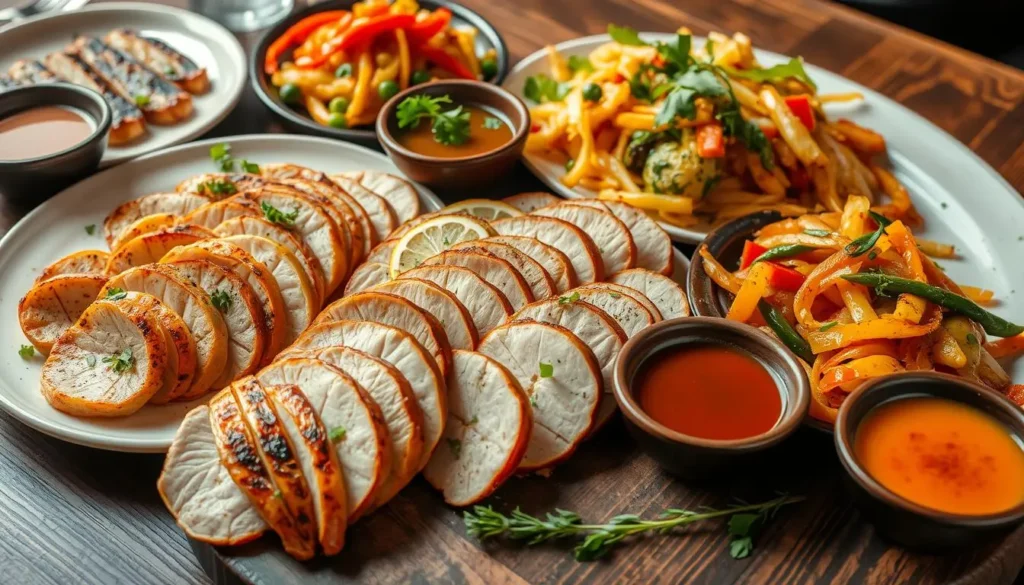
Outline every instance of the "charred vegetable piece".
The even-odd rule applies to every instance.
[[[700,200],[706,190],[706,185],[712,182],[719,174],[718,159],[701,157],[698,153],[693,131],[687,129],[683,131],[679,142],[664,142],[657,145],[652,149],[644,165],[643,178],[655,193],[677,194]]]

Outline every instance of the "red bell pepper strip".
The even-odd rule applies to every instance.
[[[758,126],[767,139],[772,139],[776,138],[780,135],[778,129],[770,119],[764,118],[752,118],[750,121]]]
[[[741,255],[740,266],[741,270],[749,267],[753,262],[757,258],[768,249],[750,240],[745,241],[743,250]]]
[[[452,17],[452,13],[446,8],[441,7],[436,10],[423,19],[417,22],[405,31],[409,42],[413,46],[426,43],[430,39],[448,26]]]
[[[720,158],[725,156],[725,150],[723,128],[720,124],[706,124],[698,128],[696,134],[696,142],[698,155],[704,158]]]
[[[805,93],[798,95],[786,96],[784,100],[790,110],[801,122],[809,131],[813,131],[815,127],[815,116],[808,97]]]
[[[296,65],[304,69],[316,68],[326,61],[333,54],[370,41],[378,35],[384,32],[407,28],[415,24],[415,16],[410,14],[385,14],[385,15],[373,17],[361,23],[354,25],[340,34],[324,43],[320,48],[319,54],[310,55],[296,60]]]
[[[290,27],[268,47],[265,57],[264,69],[267,74],[272,74],[279,70],[279,59],[289,47],[303,43],[314,31],[324,25],[339,21],[347,17],[351,18],[351,12],[343,10],[327,11],[315,14],[301,20]]]
[[[769,283],[774,289],[794,292],[798,291],[805,281],[806,277],[794,269],[775,263],[770,263],[773,269],[769,277]]]
[[[451,73],[459,78],[476,80],[477,78],[469,68],[457,59],[443,50],[424,45],[418,48],[417,52],[427,60],[439,67]]]

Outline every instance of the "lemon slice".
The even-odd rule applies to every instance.
[[[442,211],[446,213],[452,213],[459,212],[464,213],[490,221],[511,217],[522,216],[522,212],[506,202],[486,199],[469,199],[447,206]]]
[[[496,234],[487,221],[466,215],[441,215],[420,223],[403,235],[395,245],[390,258],[389,271],[391,278],[396,278],[402,273],[418,266],[425,260],[440,253],[461,242],[485,238]]]

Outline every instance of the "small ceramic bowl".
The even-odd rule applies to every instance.
[[[403,173],[411,180],[434,187],[453,189],[484,186],[500,179],[514,168],[523,151],[530,126],[529,110],[521,100],[500,86],[477,81],[459,80],[445,80],[411,87],[393,97],[382,108],[376,120],[377,135],[384,149]],[[397,106],[410,95],[450,96],[453,104],[471,104],[495,111],[504,117],[512,130],[511,140],[495,150],[476,155],[456,158],[443,158],[419,154],[404,147],[395,139],[399,131],[396,115]]]
[[[742,469],[744,465],[763,455],[766,450],[777,445],[796,431],[807,414],[811,398],[811,392],[805,371],[796,358],[782,343],[753,327],[727,320],[702,317],[684,317],[660,322],[642,331],[625,344],[618,357],[615,373],[614,395],[623,414],[629,431],[643,449],[671,473],[689,479],[711,479]],[[741,351],[756,360],[770,372],[782,395],[782,412],[776,425],[766,433],[749,438],[734,440],[710,440],[682,434],[655,421],[642,409],[636,396],[632,381],[648,359],[663,350],[684,345],[719,345]]]
[[[987,515],[959,515],[942,512],[918,505],[892,492],[873,479],[859,464],[853,446],[858,426],[874,408],[888,401],[915,396],[928,396],[957,401],[975,408],[999,421],[1013,434],[1019,444],[1024,444],[1024,411],[1005,397],[983,386],[949,375],[932,372],[915,372],[898,374],[869,380],[847,397],[840,409],[835,428],[835,446],[845,471],[846,484],[860,510],[882,536],[909,548],[927,551],[938,551],[975,545],[1008,531],[1024,521],[1024,503],[1002,513]]]
[[[0,191],[7,199],[20,205],[36,205],[96,170],[107,147],[108,133],[111,123],[111,111],[105,100],[96,91],[65,83],[56,83],[19,88],[0,94],[0,119],[39,106],[64,106],[73,108],[91,118],[94,125],[93,132],[85,139],[77,144],[59,152],[36,158],[16,160],[0,160]]]

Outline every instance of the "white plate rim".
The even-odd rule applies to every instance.
[[[212,138],[178,145],[138,157],[127,163],[103,170],[73,185],[37,207],[20,219],[0,240],[0,272],[5,268],[10,243],[23,237],[22,232],[28,228],[35,216],[40,215],[76,195],[76,191],[88,188],[91,184],[105,182],[110,175],[130,174],[135,167],[157,158],[172,157],[184,150],[201,149],[223,142],[237,146],[249,141],[265,141],[286,143],[306,142],[341,151],[354,151],[387,164],[397,174],[401,174],[391,161],[383,154],[357,144],[303,135],[269,134],[249,134]],[[88,447],[119,452],[163,453],[170,447],[171,438],[161,439],[156,438],[131,440],[109,434],[97,437],[95,433],[103,433],[102,428],[92,432],[82,429],[71,429],[23,409],[7,397],[8,387],[20,382],[5,370],[0,372],[0,408],[22,423],[40,432],[64,441]],[[432,191],[418,184],[413,183],[432,211],[442,208],[444,204]],[[5,304],[4,310],[15,310]]]
[[[229,86],[226,100],[214,105],[216,113],[203,123],[197,124],[180,137],[162,142],[151,136],[139,144],[144,149],[138,153],[120,153],[108,148],[100,164],[101,169],[195,139],[208,131],[225,119],[240,101],[248,82],[246,53],[238,39],[222,25],[202,15],[177,7],[136,2],[119,2],[92,5],[74,10],[40,14],[26,19],[14,21],[0,27],[0,41],[9,32],[44,21],[78,18],[82,13],[144,13],[168,16],[184,24],[182,31],[189,31],[197,25],[216,31],[216,38],[204,38],[204,43],[217,43],[227,54],[231,63],[224,64],[240,72],[235,83]],[[187,120],[181,124],[193,123]]]
[[[973,151],[947,132],[907,107],[874,90],[836,73],[809,63],[804,63],[811,77],[837,78],[848,84],[855,86],[863,93],[867,102],[885,103],[886,107],[895,107],[914,122],[925,127],[943,140],[945,148],[954,148],[958,154],[969,160],[975,167],[979,167],[1002,186],[1015,202],[1019,210],[1024,211],[1024,199],[1005,178]],[[590,191],[569,189],[555,177],[541,169],[531,156],[524,153],[522,159],[526,167],[540,180],[562,197],[571,199],[591,197]],[[521,59],[511,70],[502,86],[522,99],[521,75],[539,61],[547,58],[547,50],[542,48]],[[611,41],[609,34],[597,34],[568,40],[553,46],[559,52],[599,45]],[[690,244],[699,244],[708,233],[688,228],[682,228],[659,222],[669,233],[674,241]],[[676,36],[672,33],[640,32],[641,38],[648,41],[668,41]],[[789,60],[786,55],[755,48],[755,53],[759,60]],[[701,45],[706,41],[705,37],[694,35],[693,40]],[[972,172],[979,169],[968,169]]]

